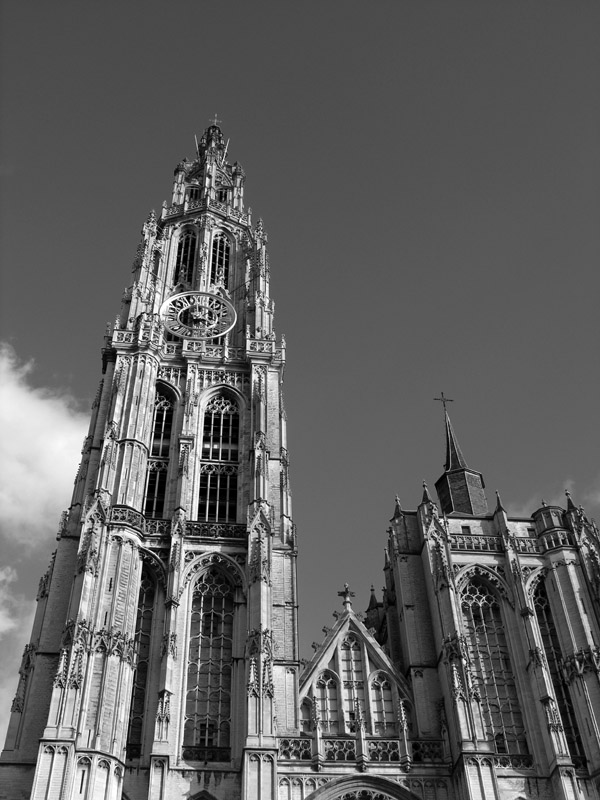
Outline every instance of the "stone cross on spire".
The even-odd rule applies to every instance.
[[[219,120],[216,113],[215,114],[214,119],[208,121],[213,125],[219,125],[222,121],[223,120]]]
[[[352,611],[352,603],[351,598],[355,596],[354,592],[350,591],[349,584],[345,582],[343,591],[338,592],[337,595],[343,598],[342,602],[344,607],[346,611]]]
[[[445,396],[443,392],[441,392],[441,397],[437,398],[434,398],[434,400],[442,402],[444,409],[445,414],[447,410],[446,406],[448,402],[454,402],[454,400],[446,397]]]

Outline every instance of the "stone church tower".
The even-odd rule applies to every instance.
[[[600,551],[598,530],[568,498],[566,509],[545,505],[528,518],[509,519],[500,502],[489,513],[482,474],[468,467],[446,414],[446,469],[436,484],[439,509],[426,488],[419,509],[406,512],[397,501],[389,532],[383,601],[373,593],[365,616],[355,613],[348,585],[340,593],[340,609],[309,664],[300,666],[297,639],[296,538],[291,516],[285,412],[281,393],[286,343],[274,333],[266,233],[244,205],[244,171],[227,160],[227,145],[217,123],[205,130],[194,159],[177,165],[171,203],[145,222],[129,288],[103,348],[103,371],[71,503],[61,520],[57,548],[40,583],[34,627],[22,661],[6,744],[0,760],[0,800],[411,800],[600,800]]]

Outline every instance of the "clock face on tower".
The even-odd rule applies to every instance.
[[[222,336],[232,329],[236,321],[236,313],[232,304],[224,298],[208,293],[190,291],[175,295],[163,303],[160,313],[165,328],[171,333],[182,338],[197,340],[204,340]]]

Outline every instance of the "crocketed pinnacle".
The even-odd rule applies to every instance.
[[[447,411],[445,411],[446,443],[446,456],[445,471],[447,472],[459,469],[468,469],[467,465],[459,446]]]
[[[424,480],[423,485],[423,494],[422,498],[421,503],[431,503],[433,502],[428,489],[427,483]]]
[[[371,586],[370,599],[367,611],[371,611],[377,609],[379,606],[375,591],[373,583]]]
[[[565,494],[567,498],[567,510],[569,511],[573,511],[578,510],[573,502],[570,491],[569,490],[565,490]]]

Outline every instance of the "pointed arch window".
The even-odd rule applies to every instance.
[[[222,186],[218,186],[216,190],[216,196],[217,202],[222,203],[227,203],[229,199],[229,188]]]
[[[155,401],[155,409],[153,425],[153,433],[147,469],[144,512],[146,516],[155,517],[162,517],[164,512],[165,504],[174,408],[174,399],[172,395],[161,387],[162,394],[157,393]]]
[[[154,580],[145,566],[142,573],[137,612],[135,637],[137,660],[133,681],[132,701],[131,705],[127,741],[127,758],[140,758],[143,739],[143,727],[149,667],[151,637],[153,613],[156,589]]]
[[[557,631],[555,626],[545,584],[542,580],[537,585],[533,597],[534,607],[543,645],[544,650],[569,751],[576,766],[585,766],[586,760],[583,745],[578,726],[569,688],[563,681],[560,665],[562,657]]]
[[[488,738],[494,741],[497,753],[523,754],[528,752],[520,706],[499,602],[483,581],[472,579],[462,592],[462,613],[469,656],[476,688],[480,692],[483,717]]]
[[[316,683],[315,692],[315,697],[317,708],[317,713],[323,730],[332,733],[337,733],[339,729],[338,683],[334,675],[328,672],[324,672],[319,677]]]
[[[213,239],[211,255],[210,284],[220,284],[227,288],[229,283],[230,258],[231,252],[231,244],[229,238],[223,233],[217,233]]]
[[[374,733],[384,733],[388,730],[395,727],[394,708],[391,683],[384,674],[380,673],[373,678],[370,685],[372,724]]]
[[[193,278],[197,239],[196,232],[187,230],[182,233],[178,243],[174,279],[175,284],[182,282],[187,283],[191,283]]]
[[[348,636],[343,641],[340,654],[341,660],[343,703],[346,728],[349,732],[355,732],[360,719],[364,719],[364,673],[362,651],[360,644],[354,636]]]
[[[199,521],[214,522],[235,523],[237,512],[238,463],[239,455],[239,410],[235,401],[222,393],[209,399],[204,415],[203,432],[200,472],[200,487],[198,511]]]
[[[203,761],[229,761],[230,755],[231,696],[234,588],[226,577],[216,568],[211,568],[201,576],[194,587],[191,610],[190,631],[187,664],[187,676],[183,750],[183,757],[188,760]]]

